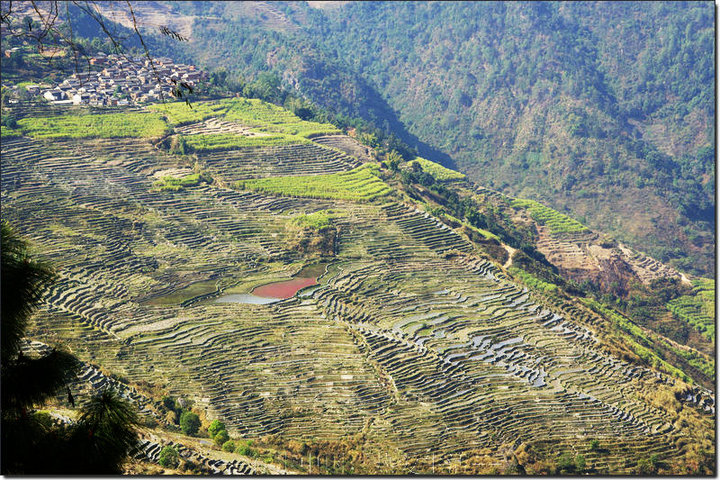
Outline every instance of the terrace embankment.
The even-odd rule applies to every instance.
[[[171,192],[153,188],[154,172],[190,167],[188,158],[159,151],[143,139],[56,139],[51,142],[23,137],[2,142],[2,214],[58,271],[58,281],[45,293],[45,304],[34,321],[32,335],[45,342],[64,341],[81,358],[136,383],[192,398],[208,418],[222,418],[233,434],[254,438],[271,436],[277,444],[360,441],[363,456],[347,454],[358,470],[377,473],[440,472],[488,473],[506,468],[505,450],[531,449],[537,457],[524,465],[530,474],[565,451],[584,455],[591,473],[622,474],[637,472],[638,462],[654,455],[667,465],[677,465],[714,442],[712,416],[693,406],[676,406],[675,391],[685,392],[688,385],[638,361],[604,338],[606,318],[571,300],[550,299],[516,283],[500,267],[481,257],[467,237],[405,200],[367,166],[361,166],[362,178],[347,177],[359,160],[323,146],[240,147],[223,158],[200,155],[201,168],[227,181],[194,185]],[[268,304],[196,302],[188,301],[240,285],[250,288],[294,277],[315,280],[320,274],[300,267],[318,261],[289,247],[288,221],[320,211],[333,211],[337,235],[334,255],[319,284]],[[320,176],[334,180],[329,197],[312,198],[296,188],[301,179]],[[242,179],[273,182],[273,192],[223,186]],[[370,188],[361,196],[347,194],[356,181]],[[602,446],[602,452],[590,447],[595,438]],[[467,458],[483,458],[477,465],[469,465]]]

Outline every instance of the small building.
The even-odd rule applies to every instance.
[[[73,104],[84,104],[89,103],[90,99],[90,94],[86,93],[76,93],[72,98]]]
[[[45,92],[44,91],[43,97],[48,100],[53,102],[62,100],[65,98],[65,94],[63,91],[59,90],[49,90]]]

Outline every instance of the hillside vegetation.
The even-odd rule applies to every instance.
[[[237,145],[183,152],[182,141],[228,129],[238,136],[302,122],[281,108],[243,98],[167,105],[136,114],[159,119],[168,138],[85,135],[45,138],[28,134],[2,140],[2,218],[33,242],[38,257],[54,263],[58,276],[32,323],[29,335],[42,342],[65,343],[83,363],[83,371],[71,387],[79,396],[93,385],[112,385],[135,403],[153,436],[142,443],[142,458],[173,469],[182,453],[185,468],[235,473],[382,474],[714,474],[714,422],[714,339],[697,338],[646,320],[675,315],[670,306],[692,296],[707,302],[710,285],[702,280],[694,287],[680,272],[588,230],[574,230],[572,220],[541,204],[522,202],[466,181],[442,179],[450,173],[427,164],[408,168],[392,153],[368,152],[349,136],[336,134],[283,145]],[[35,117],[53,119],[51,108],[17,103],[11,111],[20,125]],[[258,297],[252,293],[278,285],[299,284],[306,287],[288,298]],[[188,455],[185,443],[207,449],[209,434],[223,463]],[[100,125],[117,120],[114,112],[77,110],[78,119]],[[64,394],[54,405],[62,411],[72,408]],[[622,286],[639,295],[623,296]]]
[[[288,196],[296,196],[345,200],[370,200],[390,193],[390,188],[372,173],[378,168],[371,166],[362,166],[350,171],[332,174],[307,176],[276,177],[245,180],[237,183],[238,188]]]
[[[240,90],[261,72],[272,71],[289,89],[298,89],[318,104],[347,115],[364,117],[417,146],[421,156],[458,168],[476,182],[509,194],[539,201],[683,270],[708,275],[714,271],[714,29],[712,3],[703,2],[568,2],[349,2],[321,8],[290,2],[259,3],[237,8],[221,3],[191,2],[175,6],[185,15],[196,16],[193,39],[185,53],[211,68],[224,67],[231,71],[227,78]],[[226,19],[219,25],[213,16]]]

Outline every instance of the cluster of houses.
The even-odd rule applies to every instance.
[[[98,106],[115,106],[157,101],[171,97],[173,89],[183,84],[193,88],[198,82],[207,79],[206,73],[191,65],[177,64],[168,58],[156,58],[152,60],[137,57],[131,58],[112,54],[108,55],[100,53],[90,59],[90,63],[98,68],[98,71],[77,72],[52,89],[42,91],[39,86],[31,85],[25,86],[29,93],[34,95],[42,93],[43,97],[54,104],[86,104]]]

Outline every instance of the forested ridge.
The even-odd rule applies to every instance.
[[[303,3],[228,5],[221,3],[193,2],[174,6],[184,15],[194,15],[193,38],[185,53],[211,68],[226,68],[230,80],[242,82],[269,70],[287,87],[298,90],[310,100],[333,111],[365,118],[416,146],[420,153],[466,172],[476,182],[511,194],[537,199],[666,262],[687,271],[706,275],[714,269],[714,87],[713,10],[711,2],[596,3],[514,2],[359,2],[313,8]]]

